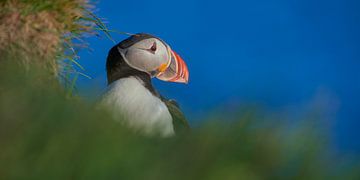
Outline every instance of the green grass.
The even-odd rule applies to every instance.
[[[0,71],[0,179],[358,179],[360,175],[358,171],[358,166],[350,166],[344,159],[332,157],[328,148],[326,134],[313,127],[304,119],[304,124],[289,130],[286,121],[263,118],[260,112],[243,111],[230,121],[226,116],[213,116],[212,121],[193,129],[191,133],[183,134],[170,138],[143,137],[135,134],[110,117],[95,105],[87,104],[78,99],[66,98],[66,93],[54,80],[44,79],[44,72],[35,70],[30,72],[23,71],[21,67],[3,65]],[[278,122],[271,124],[267,122]]]

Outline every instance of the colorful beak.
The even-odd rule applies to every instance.
[[[166,65],[159,67],[159,73],[156,77],[161,80],[171,82],[185,83],[187,84],[188,83],[189,73],[187,66],[182,58],[175,52],[169,48],[168,47],[168,51],[170,55],[170,58],[167,65]]]

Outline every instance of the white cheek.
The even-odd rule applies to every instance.
[[[131,66],[139,70],[145,71],[149,71],[148,72],[156,70],[160,65],[159,59],[157,55],[151,53],[146,51],[146,50],[133,49],[129,49],[127,53],[126,54],[126,58],[130,66]]]
[[[168,51],[166,47],[162,44],[161,44],[158,49],[157,54],[157,56],[159,60],[160,64],[165,64],[163,63],[167,64],[168,62]]]
[[[159,54],[159,59],[160,59],[162,63],[161,64],[165,63],[166,64],[167,64],[168,58],[167,59],[167,54],[165,53],[161,53],[163,54]]]

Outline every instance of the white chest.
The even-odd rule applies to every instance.
[[[108,88],[102,100],[102,104],[106,106],[106,108],[110,110],[113,115],[115,119],[120,120],[126,125],[141,133],[148,135],[158,135],[166,137],[174,134],[174,131],[171,114],[169,112],[166,105],[158,98],[152,94],[149,90],[145,88],[141,81],[135,77],[129,77],[120,79],[112,83]]]

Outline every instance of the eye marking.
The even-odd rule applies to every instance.
[[[153,54],[155,54],[157,50],[157,46],[156,42],[153,42],[153,45],[149,48],[137,48],[139,49],[147,51]]]
[[[153,52],[155,52],[157,49],[156,42],[154,42],[152,46],[149,50]]]

